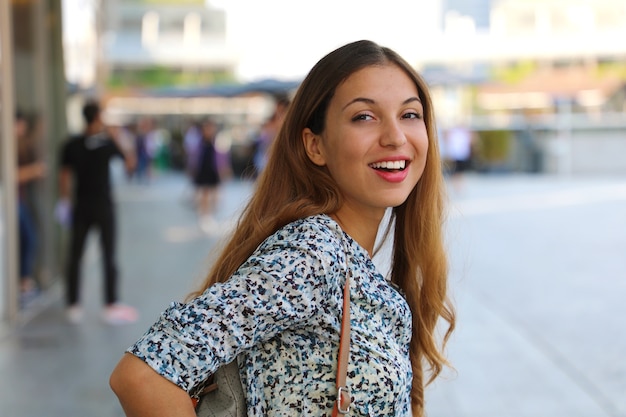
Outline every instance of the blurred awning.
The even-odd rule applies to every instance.
[[[460,70],[444,67],[433,67],[425,69],[419,72],[430,87],[452,87],[466,85],[479,85],[484,83],[489,79],[489,75],[484,66],[473,66],[468,69]]]
[[[183,87],[176,87],[176,86],[154,89],[148,92],[147,95],[158,97],[176,97],[180,98],[203,97],[234,97],[253,94],[284,95],[290,93],[300,85],[301,80],[292,80],[264,79],[245,83],[219,84],[215,84],[207,86]]]

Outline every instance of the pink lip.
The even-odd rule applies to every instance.
[[[402,171],[393,171],[395,172],[379,170],[374,169],[374,172],[380,177],[386,181],[393,183],[398,183],[403,181],[408,175],[408,166]]]
[[[404,170],[400,171],[390,171],[373,169],[376,174],[381,178],[386,181],[392,183],[398,183],[404,181],[409,174],[409,170],[411,159],[405,156],[397,155],[383,158],[375,162],[390,161],[397,161],[406,160],[406,166]]]
[[[398,183],[404,181],[409,174],[409,171],[411,163],[411,159],[404,156],[397,155],[381,159],[380,161],[406,161],[406,167],[401,171],[389,171],[378,169],[372,168],[377,175],[384,180],[388,182],[394,183]]]

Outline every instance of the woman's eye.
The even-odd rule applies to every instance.
[[[421,113],[415,112],[408,112],[403,115],[403,118],[408,119],[422,119],[423,117]]]
[[[354,117],[353,117],[352,121],[360,121],[371,120],[372,118],[373,117],[368,114],[359,114]]]

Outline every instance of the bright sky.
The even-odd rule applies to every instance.
[[[239,72],[242,77],[250,79],[271,76],[289,78],[304,76],[319,58],[342,44],[361,39],[369,39],[394,49],[411,62],[419,59],[420,47],[438,31],[438,1],[428,0],[417,1],[397,0],[324,0],[306,1],[280,0],[208,0],[215,6],[227,11],[228,41],[240,51],[241,57]]]
[[[316,0],[312,1],[276,0],[206,0],[211,4],[227,12],[227,41],[234,49],[240,58],[238,75],[245,80],[273,77],[289,79],[302,78],[322,56],[345,43],[361,39],[369,39],[394,49],[411,62],[418,62],[422,45],[428,45],[429,40],[438,30],[439,0]],[[92,28],[93,20],[91,14],[95,0],[63,0],[66,21],[64,23],[65,37],[74,41]]]

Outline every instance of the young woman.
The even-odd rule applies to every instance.
[[[394,52],[369,41],[358,41],[339,48],[320,60],[301,84],[271,149],[268,164],[234,232],[200,290],[192,295],[186,304],[173,303],[139,341],[128,350],[111,376],[111,384],[128,416],[195,415],[188,393],[224,364],[237,359],[249,416],[293,415],[325,416],[331,413],[337,393],[335,382],[342,310],[342,292],[347,274],[350,278],[351,339],[347,382],[352,392],[352,416],[424,416],[424,386],[439,374],[446,362],[441,350],[454,326],[455,316],[447,295],[447,264],[442,235],[444,188],[432,104],[426,84],[409,64]],[[394,238],[390,275],[384,278],[372,262],[379,226]],[[440,318],[449,324],[443,341],[436,340],[435,328]],[[389,225],[382,224],[387,208],[393,208]]]

